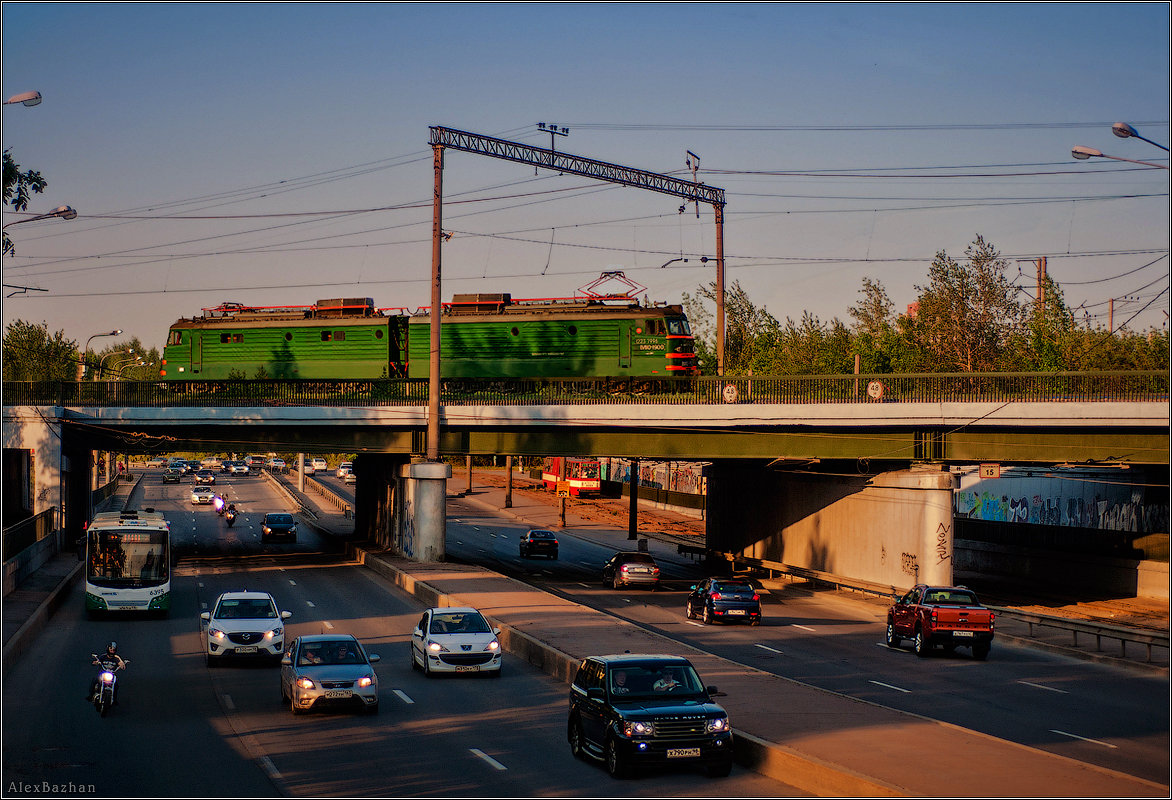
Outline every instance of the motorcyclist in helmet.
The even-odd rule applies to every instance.
[[[92,663],[99,666],[104,670],[113,672],[125,666],[125,662],[117,652],[117,645],[116,641],[110,641],[106,646],[104,653],[99,653]],[[93,702],[99,689],[100,678],[96,675],[91,682],[89,694],[86,698],[86,702]],[[114,685],[114,704],[118,706],[118,683]]]

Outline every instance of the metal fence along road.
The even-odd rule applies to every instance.
[[[444,379],[440,401],[446,405],[674,404],[678,405],[761,404],[1084,402],[1169,402],[1169,371],[1019,373],[974,373],[638,378]],[[428,402],[428,381],[404,379],[370,380],[291,380],[92,382],[3,382],[4,406],[120,407],[373,406],[422,406]]]

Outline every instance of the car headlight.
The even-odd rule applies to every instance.
[[[494,652],[498,650],[500,646],[498,641],[494,639],[486,645],[486,650]]]
[[[623,723],[623,734],[628,737],[637,736],[654,736],[654,723],[651,721],[627,721]]]
[[[266,525],[267,526],[263,526],[262,530],[264,534],[269,534],[271,533],[271,529]]]
[[[721,732],[725,732],[730,729],[729,722],[727,717],[716,717],[708,720],[707,727],[708,732],[712,733]]]
[[[220,640],[225,639],[225,633],[219,629],[213,628],[209,628],[208,635],[213,638]]]
[[[300,688],[308,690],[314,689],[315,685],[313,681],[307,677],[298,677],[295,683]]]
[[[373,676],[367,675],[360,678],[357,682],[357,686],[360,688],[365,688],[371,686],[374,682]]]
[[[265,640],[271,640],[276,638],[280,638],[283,634],[283,628],[275,628],[270,630],[265,633]]]
[[[433,640],[428,643],[427,649],[433,652],[448,652],[448,649],[440,643]]]

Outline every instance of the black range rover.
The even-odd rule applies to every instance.
[[[702,764],[713,778],[730,774],[733,757],[732,733],[726,711],[711,699],[717,687],[705,687],[691,663],[681,656],[625,654],[587,657],[582,663],[571,686],[567,737],[575,757],[589,756],[603,760],[609,773],[616,778],[627,777],[638,765]]]

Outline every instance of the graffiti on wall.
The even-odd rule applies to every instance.
[[[1146,497],[1142,488],[1124,485],[1113,485],[1100,481],[1076,481],[1038,477],[989,479],[954,493],[956,517],[994,521],[1074,527],[1142,533],[1167,533],[1169,529],[1169,507],[1166,494],[1162,502]]]
[[[703,464],[688,462],[655,462],[639,461],[638,473],[640,486],[692,494],[704,494]],[[603,472],[608,480],[624,483],[628,483],[630,479],[630,462],[625,459],[603,459]]]

